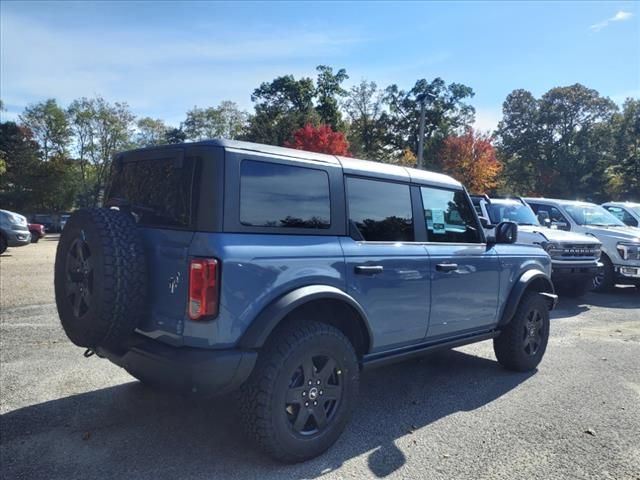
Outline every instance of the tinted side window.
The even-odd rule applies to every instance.
[[[330,199],[328,173],[322,170],[260,161],[246,160],[241,162],[240,199],[240,223],[249,226],[325,229],[330,227]]]
[[[186,157],[180,166],[177,166],[172,158],[162,158],[124,162],[121,168],[114,168],[107,198],[111,200],[119,199],[125,201],[133,206],[133,210],[138,216],[138,224],[148,226],[187,228],[191,225],[193,216],[193,179],[197,163],[195,158]]]
[[[454,191],[421,186],[421,192],[428,238],[432,242],[467,243],[480,243],[481,239],[478,225],[471,206],[463,191]]]
[[[540,212],[546,212],[549,216],[551,222],[556,223],[560,222],[569,225],[568,220],[564,216],[556,207],[547,205],[535,204],[530,204],[533,211],[537,214]]]
[[[638,226],[638,222],[628,212],[622,208],[618,207],[608,206],[610,207],[605,207],[610,213],[627,225],[632,226]]]
[[[349,215],[349,219],[366,241],[414,241],[413,221],[409,185],[380,181],[355,178],[347,178],[347,191]]]

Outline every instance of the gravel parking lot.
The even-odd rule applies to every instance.
[[[236,429],[232,398],[198,399],[157,392],[141,385],[116,366],[94,356],[88,359],[66,339],[58,320],[53,297],[53,264],[57,239],[45,237],[40,243],[10,250],[0,257],[0,471],[2,479],[139,478],[167,479],[216,478],[378,478],[625,479],[640,479],[640,292],[633,288],[618,288],[614,294],[590,295],[579,301],[564,299],[553,315],[552,335],[546,356],[537,373],[517,374],[505,371],[494,360],[490,341],[365,373],[359,407],[344,435],[328,453],[308,463],[290,466],[272,462],[249,447]]]

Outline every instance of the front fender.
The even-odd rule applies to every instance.
[[[523,295],[530,287],[547,297],[550,301],[550,309],[554,308],[557,301],[553,284],[547,275],[543,271],[536,269],[529,269],[520,275],[518,279],[515,283],[509,295],[498,324],[498,327],[502,327],[510,322],[515,313]]]
[[[286,316],[297,308],[313,300],[329,299],[342,301],[354,309],[361,316],[369,334],[369,338],[372,338],[370,329],[366,319],[366,314],[356,300],[338,288],[327,285],[310,285],[292,290],[271,303],[257,316],[244,333],[240,339],[238,346],[245,349],[254,349],[262,347],[271,333]]]

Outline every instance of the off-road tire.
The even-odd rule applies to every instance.
[[[514,316],[508,324],[493,341],[494,351],[498,361],[502,366],[510,370],[523,372],[535,369],[542,359],[548,343],[550,321],[549,320],[549,308],[547,300],[538,293],[529,291],[524,293]],[[535,351],[527,348],[527,342],[529,330],[527,326],[534,312],[540,315],[540,341]]]
[[[262,451],[276,460],[288,463],[300,462],[318,456],[336,442],[347,424],[357,398],[359,382],[359,366],[353,346],[343,333],[331,326],[317,321],[298,320],[287,324],[274,332],[260,353],[256,367],[247,381],[238,392],[238,405],[240,420],[246,433]],[[296,384],[291,374],[302,361],[319,356],[326,355],[335,361],[334,379],[340,382],[341,393],[332,416],[327,415],[328,420],[325,426],[314,433],[296,432],[295,411],[293,416],[288,410],[297,407],[286,403],[292,390],[297,397],[298,393],[292,388]],[[307,388],[307,378],[304,374],[300,388]],[[302,397],[310,398],[310,391],[301,393]],[[298,414],[306,407],[301,402]],[[309,417],[312,425],[316,417]],[[320,405],[332,405],[330,401]],[[322,389],[320,384],[316,393]],[[321,373],[322,367],[316,373]]]
[[[615,283],[615,274],[613,264],[607,255],[603,254],[602,255],[600,260],[603,265],[601,271],[594,278],[592,291],[600,293],[606,293],[613,290]]]
[[[147,294],[146,262],[141,237],[131,214],[104,208],[79,210],[71,216],[61,236],[57,250],[54,272],[56,304],[62,325],[68,337],[76,345],[94,349],[98,347],[116,348],[122,345],[133,331],[144,314]]]

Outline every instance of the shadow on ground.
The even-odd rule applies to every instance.
[[[359,404],[351,422],[337,444],[327,454],[308,462],[292,466],[276,464],[255,451],[237,430],[232,398],[210,400],[187,398],[154,391],[136,382],[80,394],[18,409],[0,417],[0,458],[5,478],[117,478],[125,476],[131,478],[286,478],[317,477],[340,466],[353,457],[366,454],[371,476],[384,477],[399,469],[406,461],[405,454],[394,441],[455,412],[474,410],[493,401],[516,387],[532,375],[508,372],[493,361],[456,351],[436,353],[419,361],[407,362],[366,373],[363,377]]]
[[[575,298],[564,296],[560,297],[558,306],[552,314],[552,318],[559,319],[573,317],[591,309],[591,307],[598,307],[616,309],[623,309],[640,308],[640,289],[630,286],[616,286],[611,292],[605,293],[598,293],[590,292],[579,298]]]

